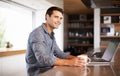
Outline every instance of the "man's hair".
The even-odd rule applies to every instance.
[[[54,7],[51,7],[47,10],[46,15],[48,14],[50,17],[52,15],[53,11],[56,11],[54,10],[61,12],[63,15],[63,9],[58,7],[52,6]]]

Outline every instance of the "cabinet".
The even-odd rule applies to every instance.
[[[100,23],[101,27],[101,33],[100,31],[101,35],[100,33],[101,40],[100,45],[101,48],[105,49],[109,42],[109,40],[114,39],[120,39],[120,11],[114,8],[109,9],[111,8],[107,9],[105,9],[101,10],[101,25]]]
[[[63,48],[66,50],[64,51],[68,51],[73,55],[78,55],[84,53],[86,53],[88,50],[93,48],[94,38],[93,40],[94,35],[93,30],[94,30],[93,21],[93,15],[89,15],[91,14],[87,15],[67,15],[67,20],[68,18],[66,28],[67,32],[66,30],[67,33],[65,34],[66,36],[65,41],[64,41],[66,45],[65,46],[67,47]]]

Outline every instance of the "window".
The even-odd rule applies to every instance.
[[[6,43],[6,42],[10,42],[13,46],[14,48],[21,49],[25,49],[27,46],[27,42],[28,36],[32,29],[32,11],[24,8],[13,5],[7,4],[6,2],[6,6],[5,4],[3,8],[3,6],[1,7],[0,5],[0,43],[1,47],[5,47]]]

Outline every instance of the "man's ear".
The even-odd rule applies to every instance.
[[[45,20],[47,20],[47,15],[45,15]]]
[[[47,15],[46,13],[45,19],[47,20],[49,17],[48,13]]]

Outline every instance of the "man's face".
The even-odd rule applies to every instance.
[[[62,21],[63,17],[62,13],[58,11],[54,10],[56,11],[53,11],[52,15],[50,16],[47,14],[46,16],[48,25],[53,29],[54,29],[58,28]]]

